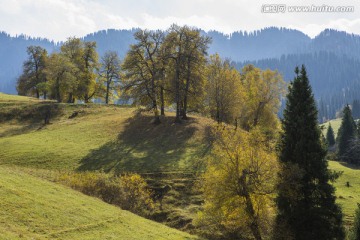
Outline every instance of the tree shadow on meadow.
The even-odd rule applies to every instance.
[[[2,109],[0,112],[0,123],[8,121],[15,120],[22,122],[34,123],[38,123],[44,121],[44,118],[48,115],[49,118],[52,119],[56,118],[63,114],[63,109],[62,105],[55,102],[49,101],[44,101],[34,104],[23,103],[15,104],[11,104],[7,107]]]
[[[339,162],[340,164],[341,165],[345,167],[349,168],[353,170],[360,170],[360,165],[358,165],[346,162]]]
[[[54,102],[48,101],[42,101],[42,102],[30,104],[26,103],[26,104],[21,103],[19,104],[8,104],[9,106],[0,110],[0,124],[5,123],[11,124],[8,127],[2,131],[0,129],[0,137],[6,137],[24,134],[33,131],[37,130],[41,130],[46,124],[50,124],[63,114],[63,107],[59,104]]]
[[[211,131],[207,128],[199,128],[198,118],[192,118],[180,124],[174,124],[174,117],[169,116],[162,118],[162,123],[157,125],[151,124],[152,116],[139,113],[134,116],[126,120],[124,129],[118,136],[116,140],[107,143],[97,149],[93,150],[80,161],[80,165],[77,170],[82,171],[100,170],[106,172],[113,172],[117,173],[126,172],[137,172],[141,173],[152,172],[175,171],[184,171],[192,169],[197,159],[202,158],[206,153],[208,146],[204,140],[204,135]],[[205,131],[205,133],[199,133],[199,131]]]

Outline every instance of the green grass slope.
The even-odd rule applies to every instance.
[[[34,102],[39,101],[35,98],[23,96],[12,95],[6,94],[0,92],[0,101],[1,101],[5,102],[3,101],[9,102],[13,101],[18,102]]]
[[[30,101],[26,98],[20,97],[15,105],[7,106],[0,108],[0,164],[10,164],[36,168],[49,169],[84,170],[99,170],[120,172],[124,171],[141,172],[186,171],[192,169],[199,159],[207,153],[208,147],[207,141],[209,133],[211,120],[199,117],[194,117],[180,125],[173,124],[173,116],[169,116],[164,119],[162,124],[156,126],[150,123],[153,116],[147,113],[137,113],[136,109],[132,108],[114,106],[88,105],[77,105],[57,104],[52,102]],[[42,116],[48,108],[52,113],[49,125],[43,125]],[[12,96],[8,99],[0,98],[0,105],[11,102],[16,97]],[[76,112],[76,117],[68,118]]]
[[[96,199],[59,185],[27,174],[19,170],[7,167],[0,167],[0,239],[111,239],[196,239],[196,237],[145,219]]]
[[[186,229],[202,202],[201,196],[197,193],[192,193],[193,180],[189,172],[200,166],[202,159],[209,153],[210,126],[214,123],[208,119],[194,116],[180,124],[173,124],[174,116],[169,112],[167,117],[162,119],[163,123],[158,125],[151,124],[152,115],[148,113],[139,113],[133,108],[113,106],[91,105],[57,104],[53,102],[46,102],[31,98],[0,94],[0,165],[8,171],[12,165],[35,169],[82,171],[93,170],[102,170],[106,172],[133,172],[148,173],[148,180],[153,185],[159,185],[170,184],[173,188],[164,200],[164,210],[159,221],[167,222],[170,226]],[[360,202],[360,183],[359,170],[341,164],[337,162],[329,161],[329,167],[334,170],[344,172],[335,184],[338,201],[343,208],[347,225],[352,223],[357,201]],[[50,108],[52,115],[49,125],[44,125],[42,117],[45,110]],[[336,134],[341,121],[341,119],[330,121]],[[41,214],[41,208],[36,208],[33,214]],[[350,182],[350,187],[346,187],[346,182]],[[69,119],[74,113],[78,114],[74,117]],[[0,185],[0,191],[5,190]],[[166,175],[158,174],[160,171]],[[18,210],[19,214],[24,210]],[[326,128],[328,123],[323,124]]]
[[[333,170],[343,172],[339,179],[335,182],[334,186],[336,187],[337,202],[342,206],[343,212],[345,216],[344,220],[347,225],[353,224],[355,210],[357,207],[357,203],[360,203],[360,169],[349,166],[344,163],[340,163],[335,161],[329,161],[329,168]],[[345,184],[349,181],[350,187]]]
[[[174,124],[174,115],[169,112],[159,125],[151,124],[152,114],[145,112],[139,113],[136,108],[90,104],[62,104],[30,98],[7,95],[3,95],[0,99],[0,164],[8,167],[17,166],[39,173],[43,169],[48,172],[60,171],[102,171],[111,173],[128,172],[142,173],[152,188],[170,184],[172,189],[163,200],[163,211],[155,212],[153,218],[170,226],[193,233],[192,219],[201,205],[202,199],[198,192],[192,188],[196,180],[193,175],[194,170],[202,167],[202,161],[209,151],[210,127],[214,122],[210,119],[194,116],[180,124]],[[51,114],[50,124],[44,125],[43,116],[50,108]]]
[[[38,123],[27,123],[25,122],[4,124],[2,128],[3,137],[0,138],[0,145],[4,149],[0,154],[0,163],[13,164],[30,167],[50,169],[74,169],[79,166],[80,160],[92,151],[100,147],[115,138],[123,119],[131,115],[131,110],[127,109],[115,109],[113,116],[109,118],[108,114],[90,114],[97,111],[94,107],[89,110],[84,110],[79,114],[90,115],[86,117],[79,116],[75,119],[68,119],[66,114],[59,119],[52,120],[50,125],[43,126],[42,122]],[[74,107],[68,106],[67,110],[73,109],[74,111],[78,111]],[[22,128],[29,129],[23,132]]]

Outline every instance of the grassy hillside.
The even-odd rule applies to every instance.
[[[153,218],[170,226],[189,231],[193,228],[191,222],[202,202],[198,192],[192,188],[195,180],[192,174],[194,170],[201,166],[202,160],[209,150],[209,140],[211,120],[194,116],[180,124],[174,124],[174,117],[172,113],[168,113],[166,118],[162,118],[162,125],[151,125],[152,115],[146,112],[140,113],[135,108],[89,104],[88,105],[60,104],[40,101],[32,98],[2,95],[0,101],[0,128],[0,165],[15,166],[32,170],[35,176],[48,177],[48,171],[42,176],[42,169],[49,171],[83,171],[92,170],[112,173],[127,172],[138,172],[143,174],[150,185],[156,187],[168,184],[172,186],[172,190],[168,193],[163,202],[163,210],[154,214]],[[43,116],[49,108],[52,112],[49,125],[43,125]]]
[[[353,221],[355,210],[357,207],[357,203],[360,203],[360,168],[355,168],[346,164],[333,161],[329,161],[329,165],[330,169],[343,172],[339,179],[335,183],[337,199],[338,203],[342,206],[345,217],[345,221],[347,225],[351,224]],[[350,187],[345,184],[349,181]]]
[[[89,197],[70,189],[27,174],[13,168],[5,167],[0,167],[0,194],[1,198],[0,213],[0,239],[117,239],[197,239],[190,235],[154,222],[147,220],[96,199]]]
[[[13,164],[22,166],[47,169],[88,170],[99,170],[120,172],[125,171],[147,172],[189,170],[207,151],[207,140],[209,120],[204,118],[194,117],[180,125],[173,124],[173,117],[163,118],[163,124],[155,126],[151,123],[152,115],[145,113],[141,114],[136,112],[136,109],[116,106],[84,105],[71,105],[39,102],[34,100],[29,102],[28,98],[20,97],[17,104],[0,109],[0,144],[2,148],[0,155],[0,164]],[[46,107],[52,110],[50,125],[43,125],[42,115],[45,115]],[[12,96],[8,99],[0,98],[0,104],[7,104],[17,98]]]
[[[163,210],[154,215],[157,221],[164,222],[168,225],[189,231],[193,229],[191,222],[202,202],[201,194],[191,187],[197,182],[191,172],[200,166],[202,161],[209,151],[210,127],[213,122],[205,118],[192,116],[189,121],[185,121],[181,124],[173,124],[174,116],[169,112],[167,117],[162,119],[163,123],[159,125],[151,124],[152,117],[150,113],[140,113],[136,109],[127,107],[94,105],[57,104],[53,102],[44,102],[31,98],[4,95],[0,94],[0,163],[7,172],[14,165],[36,170],[43,169],[50,171],[74,171],[100,170],[111,173],[126,172],[141,172],[151,186],[171,185],[172,189],[164,199]],[[360,180],[358,170],[330,160],[329,165],[331,169],[345,172],[335,184],[337,189],[338,201],[343,207],[347,226],[352,223],[356,203],[360,201]],[[44,112],[50,108],[52,115],[49,125],[44,125],[42,117]],[[340,125],[340,119],[330,121],[336,133]],[[346,182],[350,182],[350,187],[346,187]]]
[[[37,102],[38,100],[36,98],[21,96],[5,94],[0,92],[0,101],[9,102],[15,101],[16,102]]]

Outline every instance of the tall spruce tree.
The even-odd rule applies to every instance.
[[[343,111],[343,115],[341,125],[338,131],[338,139],[337,137],[338,145],[338,158],[343,161],[350,162],[352,158],[350,149],[351,147],[351,142],[356,136],[356,125],[353,119],[351,110],[349,106],[350,105],[346,105]]]
[[[335,189],[329,182],[337,178],[328,169],[328,165],[325,159],[326,151],[323,146],[320,139],[321,134],[317,119],[317,109],[307,75],[305,67],[303,65],[299,74],[299,68],[295,69],[296,77],[289,87],[289,91],[287,98],[286,108],[284,112],[284,118],[282,123],[283,131],[280,144],[280,156],[281,170],[279,175],[278,194],[276,201],[278,209],[278,213],[275,224],[274,235],[274,239],[289,239],[304,240],[315,239],[319,240],[340,239],[344,239],[344,230],[342,222],[342,213],[340,208],[335,202]]]
[[[330,123],[329,124],[326,135],[326,140],[328,144],[329,147],[332,147],[335,143],[335,138],[333,129]]]

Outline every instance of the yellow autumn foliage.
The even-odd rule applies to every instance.
[[[103,173],[91,172],[82,172],[76,173],[69,172],[60,175],[57,180],[65,185],[91,196],[97,197],[108,203],[119,206],[123,209],[133,212],[142,216],[147,216],[150,211],[154,209],[154,203],[152,199],[150,190],[145,180],[138,174],[125,174],[119,177]]]
[[[203,176],[202,188],[204,192],[205,201],[202,212],[198,216],[196,223],[204,228],[212,234],[219,235],[223,237],[234,239],[250,238],[251,239],[266,239],[270,232],[273,213],[273,197],[278,167],[277,157],[274,148],[274,143],[269,141],[257,127],[249,132],[241,130],[235,131],[226,127],[220,127],[218,126],[215,131],[216,140],[213,147],[212,156],[208,162],[207,169]]]

